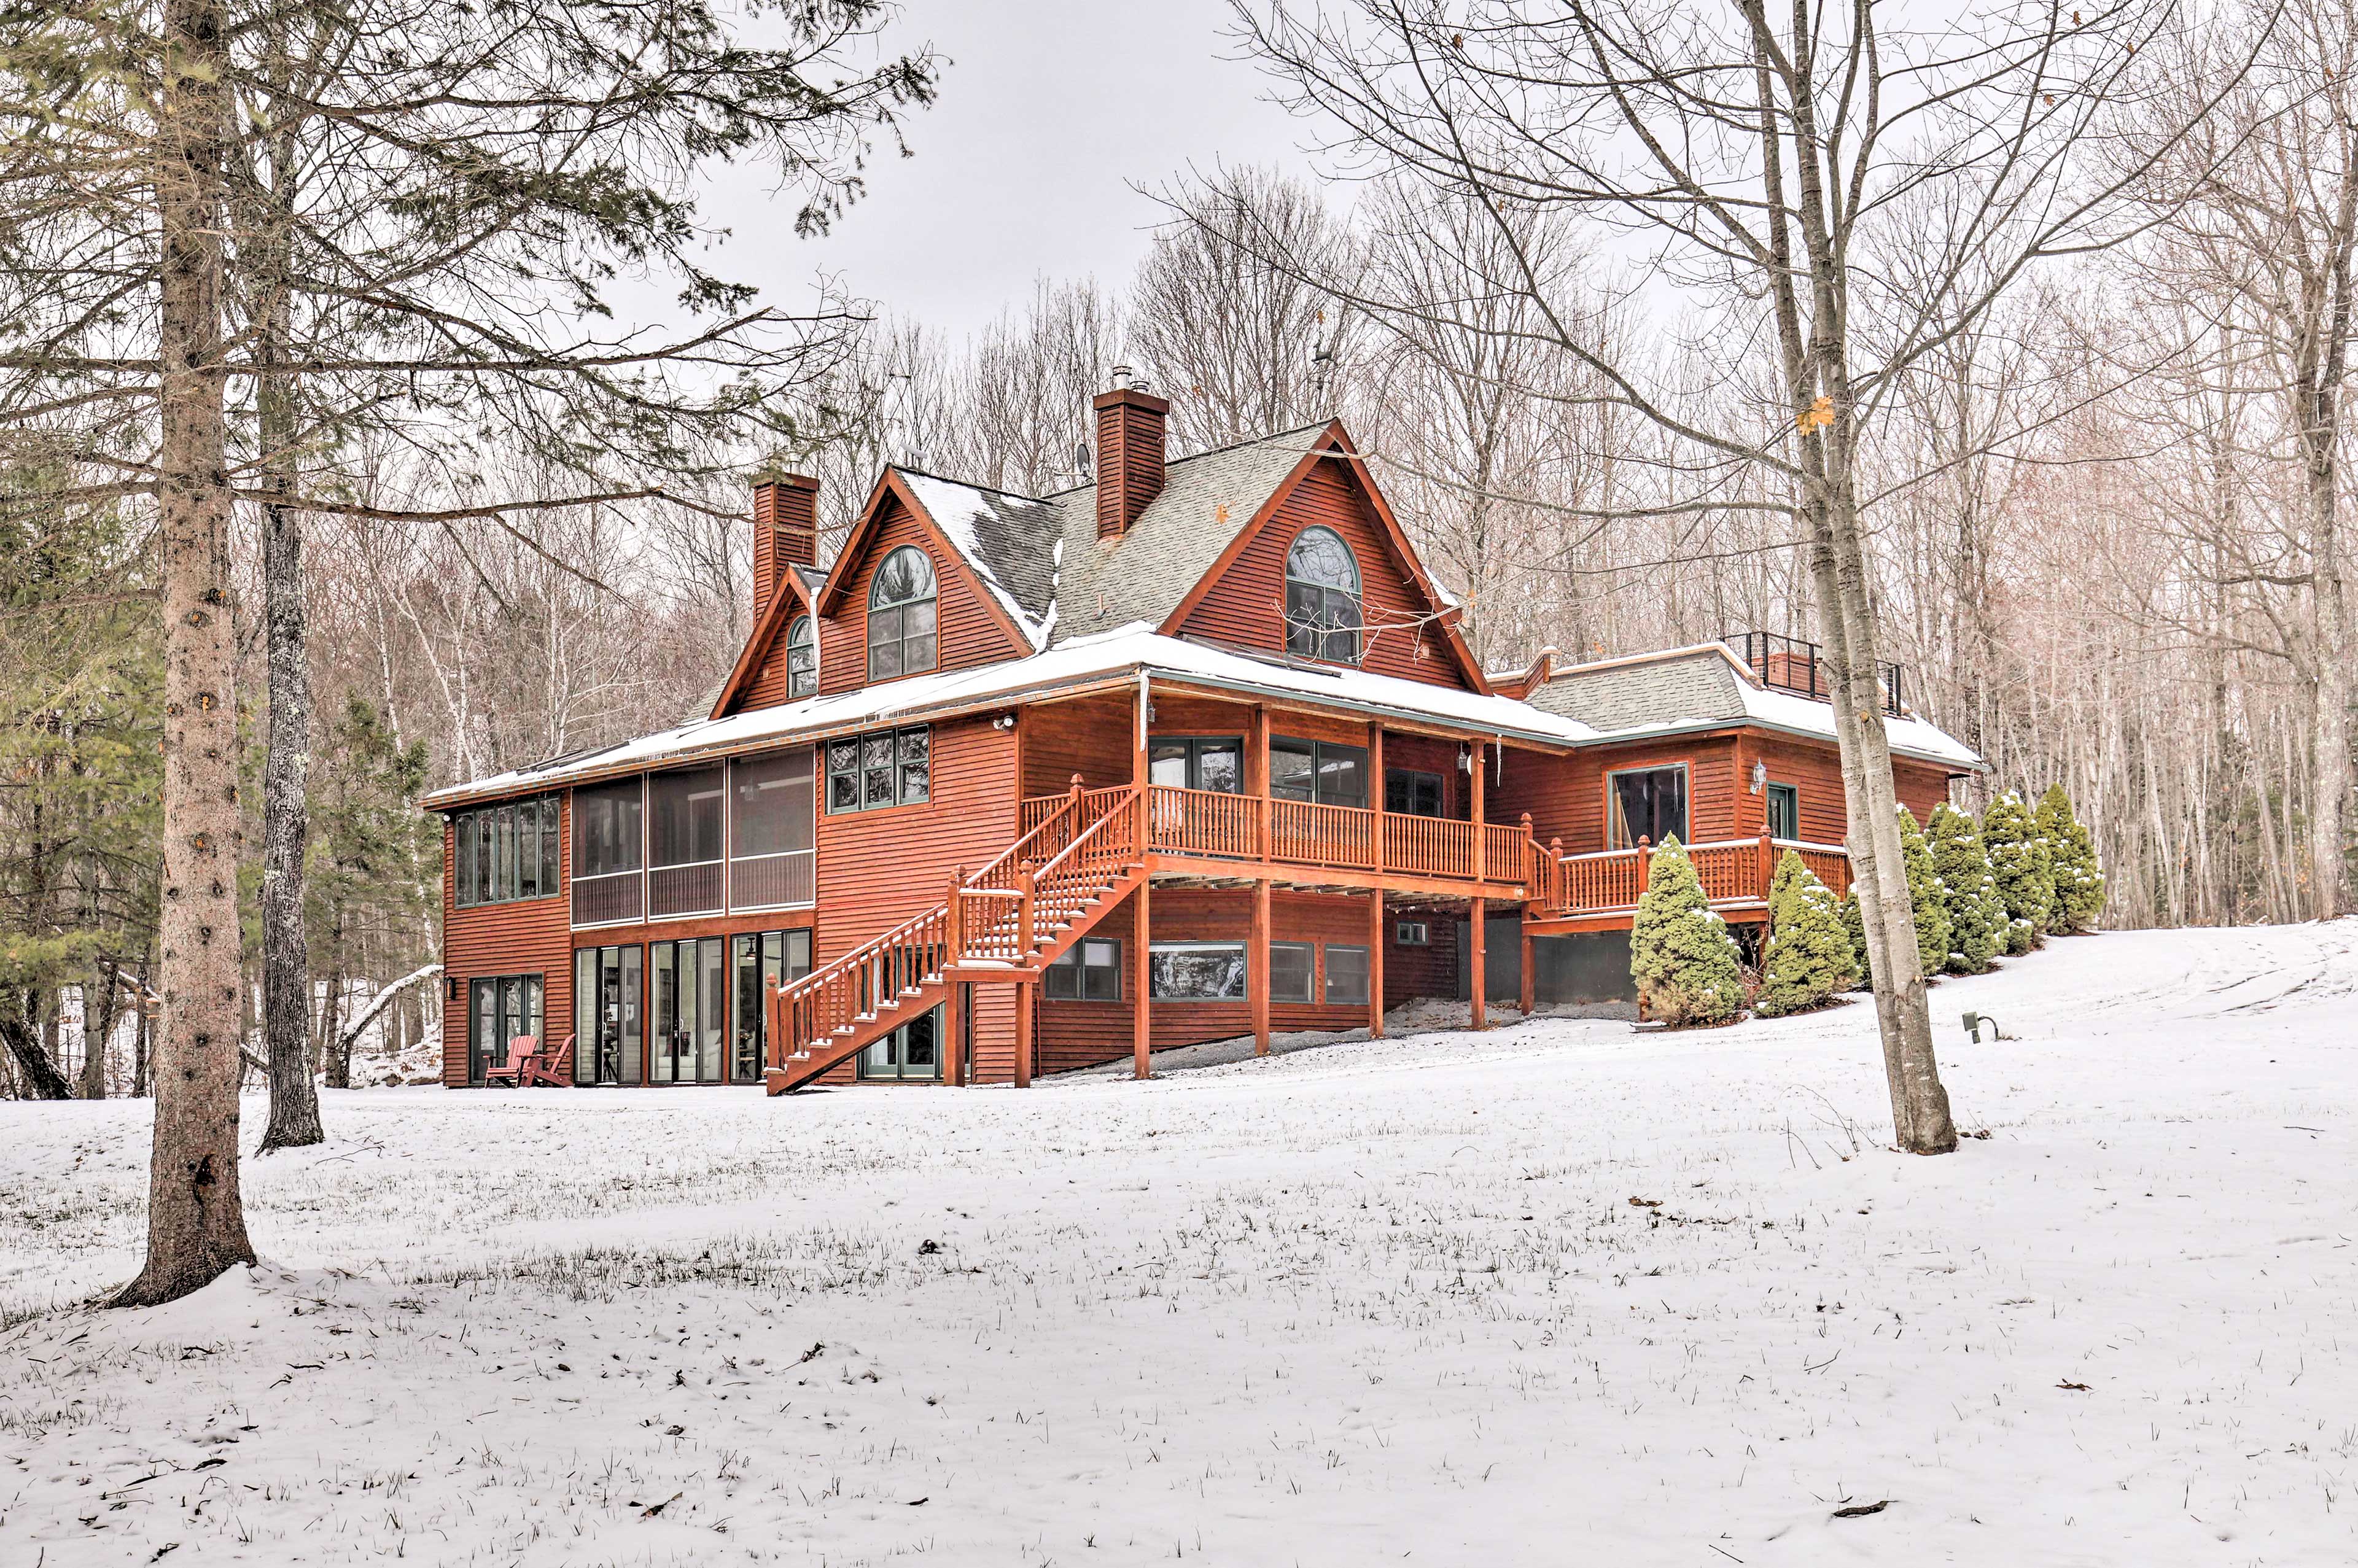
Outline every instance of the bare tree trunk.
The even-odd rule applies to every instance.
[[[31,1098],[63,1100],[73,1098],[72,1087],[39,1038],[38,992],[27,988],[11,987],[8,993],[8,1006],[0,1010],[0,1036],[22,1077],[21,1089]]]
[[[116,966],[113,958],[102,958],[94,967],[92,979],[85,983],[82,1007],[83,1058],[79,1094],[84,1099],[103,1099],[108,1095],[108,1046],[119,1015],[118,989],[115,981]]]
[[[157,180],[160,222],[158,505],[165,613],[164,860],[159,978],[166,1013],[157,1046],[146,1260],[140,1274],[113,1298],[116,1305],[152,1305],[192,1292],[254,1254],[243,1222],[239,1166],[240,1004],[238,735],[230,592],[222,310],[223,172],[229,126],[229,55],[222,0],[166,0],[166,67],[158,117]]]

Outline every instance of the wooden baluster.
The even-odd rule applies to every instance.
[[[1017,887],[1019,895],[1016,927],[1014,934],[1015,952],[1013,956],[1019,962],[1033,951],[1034,875],[1030,870],[1022,870],[1018,872]]]

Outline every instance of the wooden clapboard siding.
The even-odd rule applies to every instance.
[[[1420,997],[1451,998],[1455,995],[1458,967],[1455,935],[1462,911],[1447,909],[1394,909],[1387,911],[1384,974],[1385,1006],[1388,1010]],[[1401,946],[1396,940],[1397,927],[1402,920],[1420,920],[1427,925],[1431,941],[1424,946]]]
[[[1013,1081],[1015,1064],[1015,986],[1003,984],[973,984],[967,990],[972,1010],[971,1057],[968,1067],[968,1082],[978,1084],[1006,1084]]]
[[[893,550],[906,544],[924,549],[933,563],[937,587],[938,668],[947,669],[969,667],[1025,656],[1031,652],[1012,638],[947,543],[906,506],[896,493],[889,492],[879,501],[880,511],[844,583],[838,611],[819,622],[819,689],[822,696],[852,691],[867,686],[867,622],[869,596],[876,570]],[[783,691],[784,637],[771,654],[778,663]]]
[[[1124,945],[1123,998],[1118,1002],[1041,1001],[1038,1010],[1038,1071],[1065,1071],[1128,1057],[1132,1050],[1132,1000],[1143,979],[1144,956],[1138,944],[1135,894],[1117,905],[1090,931],[1092,935],[1120,939]],[[1159,883],[1150,897],[1153,941],[1248,940],[1253,894],[1248,890],[1185,888]],[[1271,893],[1271,940],[1314,943],[1319,948],[1313,994],[1323,995],[1325,944],[1367,945],[1369,909],[1365,895],[1304,894],[1278,890]],[[1150,1037],[1155,1049],[1233,1038],[1251,1033],[1250,1003],[1153,1001],[1150,1008]],[[1270,1010],[1272,1030],[1350,1030],[1368,1023],[1367,1004],[1272,1003]],[[1265,985],[1267,977],[1255,972],[1249,983]],[[1398,949],[1387,947],[1387,966]],[[1388,971],[1387,998],[1393,993]]]
[[[455,819],[444,818],[443,933],[444,989],[442,1078],[447,1087],[468,1085],[469,981],[476,979],[538,973],[543,977],[543,1032],[557,1043],[572,1031],[572,987],[570,919],[570,794],[560,797],[559,892],[558,896],[461,909],[455,903]],[[449,981],[459,982],[456,999],[449,996]]]
[[[789,700],[788,635],[794,621],[806,612],[797,598],[795,609],[787,611],[762,653],[754,673],[741,699],[733,706],[735,711],[777,705]]]
[[[1176,633],[1280,652],[1284,648],[1283,594],[1285,557],[1302,529],[1318,524],[1333,528],[1351,546],[1361,573],[1365,620],[1374,633],[1362,666],[1381,674],[1469,689],[1471,686],[1444,639],[1419,619],[1436,611],[1393,551],[1347,468],[1328,460],[1310,468],[1174,627]]]
[[[1028,708],[1019,713],[1023,795],[1036,797],[1066,791],[1075,773],[1082,775],[1086,789],[1111,787],[1130,784],[1135,765],[1131,736],[1134,720],[1134,697],[1120,693],[1107,693],[1067,701]]]
[[[1766,789],[1757,796],[1749,793],[1749,771],[1756,757],[1766,766],[1768,783],[1794,784],[1799,795],[1801,837],[1807,841],[1833,845],[1844,843],[1847,830],[1847,815],[1838,754],[1833,742],[1814,743],[1748,731],[1742,740],[1739,837],[1766,830]],[[1894,759],[1893,772],[1899,800],[1922,822],[1928,822],[1932,808],[1949,798],[1947,770],[1905,759]]]
[[[1511,821],[1526,811],[1532,815],[1534,837],[1542,844],[1560,837],[1564,854],[1585,853],[1606,849],[1605,783],[1607,773],[1683,762],[1688,763],[1688,813],[1691,841],[1704,842],[1758,832],[1757,818],[1750,827],[1740,827],[1735,737],[1723,732],[1636,744],[1593,746],[1564,758],[1509,750],[1501,781],[1493,773],[1485,816],[1495,821]]]

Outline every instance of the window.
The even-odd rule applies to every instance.
[[[938,1081],[941,1076],[941,1050],[942,1011],[938,1006],[863,1048],[858,1055],[857,1077],[869,1081]]]
[[[1238,793],[1242,790],[1243,748],[1240,737],[1198,738],[1155,737],[1150,744],[1150,784],[1223,793]]]
[[[719,912],[724,906],[723,829],[726,792],[724,768],[717,766],[652,774],[647,781],[649,917],[653,918]]]
[[[541,1036],[543,1030],[543,977],[537,973],[471,979],[469,1001],[469,1082],[475,1085],[484,1084],[486,1068],[506,1065],[512,1042],[519,1035]]]
[[[1361,581],[1356,560],[1347,544],[1331,529],[1316,525],[1303,530],[1288,553],[1285,572],[1286,649],[1291,654],[1334,662],[1357,663],[1360,654]]]
[[[1768,834],[1774,838],[1790,840],[1801,839],[1798,787],[1788,784],[1768,783],[1766,787],[1767,824]]]
[[[756,934],[742,934],[730,938],[735,997],[735,1014],[730,1076],[732,1083],[762,1082],[766,1057],[766,1000],[770,983],[785,984],[807,975],[811,968],[811,932],[806,928]]]
[[[1121,999],[1122,943],[1117,939],[1087,938],[1079,942],[1045,968],[1044,979],[1044,995],[1048,1000],[1069,1000],[1118,1001]]]
[[[1243,1000],[1246,997],[1247,952],[1242,942],[1179,942],[1151,944],[1149,955],[1150,995],[1153,1000],[1186,1001]]]
[[[1402,920],[1395,923],[1394,944],[1400,946],[1426,946],[1430,945],[1430,928],[1427,922]]]
[[[1641,839],[1655,845],[1674,835],[1683,841],[1687,838],[1686,768],[1681,765],[1609,773],[1606,784],[1608,847],[1619,849],[1635,847]]]
[[[650,1076],[654,1083],[719,1082],[722,1078],[722,1045],[727,1018],[723,938],[716,937],[651,944],[649,956],[654,1009]]]
[[[1315,951],[1313,944],[1272,941],[1270,945],[1270,998],[1272,1002],[1291,1002],[1308,1003],[1314,1000]]]
[[[1270,742],[1270,794],[1276,797],[1363,808],[1368,805],[1368,752],[1365,748],[1276,736]]]
[[[557,796],[548,795],[459,813],[455,817],[452,845],[455,898],[460,907],[547,897],[559,892],[558,858],[559,823]]]
[[[641,871],[643,860],[643,779],[636,777],[578,789],[574,791],[573,880],[573,923],[579,926],[637,920],[641,914]]]
[[[575,952],[574,1026],[575,1043],[574,1073],[577,1085],[639,1085],[644,1080],[642,1053],[643,948],[635,945],[581,948]]]
[[[924,803],[929,799],[930,766],[930,730],[923,726],[837,740],[827,743],[827,812],[832,814]]]
[[[814,623],[811,617],[805,615],[795,618],[790,624],[787,636],[787,694],[790,699],[815,695],[817,689],[817,651]]]
[[[868,636],[870,681],[882,681],[932,670],[937,662],[936,574],[929,557],[914,546],[901,546],[888,555],[874,578],[870,597]]]
[[[1328,944],[1325,950],[1325,1000],[1331,1005],[1366,1005],[1369,999],[1369,972],[1368,949],[1363,946]]]
[[[813,753],[807,748],[763,757],[738,760],[730,764],[729,897],[731,908],[744,910],[806,905],[815,898],[815,869]]]
[[[1385,810],[1390,813],[1438,818],[1444,815],[1444,777],[1437,773],[1411,770],[1387,769],[1385,778]]]

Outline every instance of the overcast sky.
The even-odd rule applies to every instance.
[[[735,233],[719,258],[723,274],[761,285],[780,306],[801,306],[813,274],[826,269],[888,309],[960,334],[977,329],[1027,295],[1034,276],[1095,276],[1110,287],[1127,284],[1159,211],[1130,184],[1158,182],[1195,163],[1271,163],[1306,170],[1303,127],[1265,97],[1271,84],[1223,34],[1227,0],[908,0],[886,42],[903,50],[929,40],[946,59],[938,103],[907,122],[913,158],[884,155],[871,165],[869,196],[824,240],[800,240],[792,232],[792,205],[754,186],[717,190],[706,212]]]

